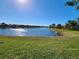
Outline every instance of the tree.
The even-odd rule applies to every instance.
[[[8,25],[5,23],[1,23],[0,26],[0,28],[8,28]]]
[[[54,28],[57,26],[54,24],[50,25]]]
[[[79,16],[76,20],[78,23],[79,25]]]
[[[68,6],[75,7],[78,11],[79,9],[79,0],[71,0],[67,1],[65,5]]]
[[[69,25],[74,26],[78,25],[78,22],[74,20],[69,20],[68,23]]]
[[[53,24],[48,27],[54,28],[57,26],[54,24]]]
[[[75,30],[79,30],[79,26],[77,21],[73,20],[69,20],[66,24],[65,27],[68,29]]]
[[[62,28],[62,25],[61,24],[57,24],[57,28],[60,28],[58,29]]]

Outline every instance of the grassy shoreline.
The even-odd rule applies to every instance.
[[[79,42],[79,33],[78,31],[74,31],[61,29],[52,29],[57,31],[61,31],[63,32],[63,36],[51,37],[14,37],[4,36],[0,36],[0,59],[79,59],[79,44],[78,46]]]

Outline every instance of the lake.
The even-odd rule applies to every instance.
[[[45,37],[50,36],[56,36],[56,32],[51,30],[48,28],[30,28],[26,29],[0,29],[0,36],[47,36]]]

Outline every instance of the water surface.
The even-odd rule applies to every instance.
[[[53,31],[47,28],[29,28],[27,29],[0,29],[0,36],[56,36],[56,33]]]

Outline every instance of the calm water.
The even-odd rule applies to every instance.
[[[50,30],[51,29],[45,28],[31,28],[27,29],[0,29],[0,35],[3,36],[56,36],[56,33],[55,32]]]

